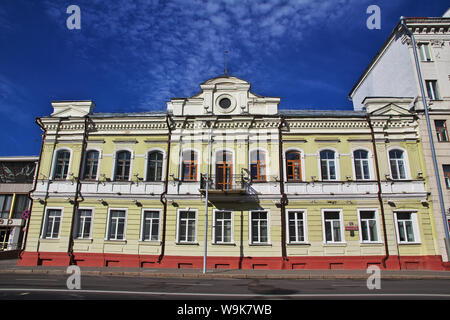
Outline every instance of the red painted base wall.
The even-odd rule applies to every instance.
[[[366,269],[371,265],[376,265],[383,269],[382,260],[385,256],[340,256],[300,257],[290,257],[285,261],[280,257],[212,257],[207,258],[207,269],[218,269],[222,268],[233,269]],[[101,267],[111,266],[141,268],[194,268],[199,269],[203,267],[203,257],[177,256],[164,256],[160,263],[158,263],[159,256],[147,255],[117,254],[83,253],[74,253],[75,263],[80,266]],[[386,262],[386,269],[395,270],[405,269],[436,270],[450,270],[449,262],[444,264],[440,256],[391,256]],[[20,266],[50,265],[55,266],[67,266],[71,262],[67,253],[44,252],[24,252],[18,262]]]

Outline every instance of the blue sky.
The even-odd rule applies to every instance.
[[[73,0],[69,1],[49,0],[0,0],[0,119],[2,126],[0,156],[19,155],[38,155],[40,149],[41,131],[34,122],[35,117],[50,115],[52,100],[93,100],[96,104],[95,112],[117,112],[164,111],[168,100],[174,97],[192,96],[200,91],[199,83],[224,73],[224,49],[229,51],[229,74],[250,81],[253,92],[261,95],[281,97],[280,109],[352,109],[352,104],[346,97],[353,85],[390,33],[401,16],[441,16],[449,6],[448,1],[387,0],[383,1],[349,0],[160,0]],[[381,30],[370,30],[366,27],[367,7],[374,4],[381,8]],[[81,10],[81,30],[68,30],[66,8],[71,5],[78,5]]]

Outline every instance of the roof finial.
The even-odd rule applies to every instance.
[[[225,62],[224,71],[224,75],[228,75],[227,64],[227,58],[228,52],[226,49],[224,53],[225,57]]]

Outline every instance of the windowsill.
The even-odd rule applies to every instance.
[[[74,238],[74,242],[88,242],[92,243],[93,241],[93,239],[91,238],[87,239],[79,238]]]
[[[50,242],[48,243],[53,242],[59,240],[60,240],[59,236],[58,238],[40,238],[40,241],[43,242]]]
[[[311,243],[307,242],[291,242],[286,244],[289,246],[311,246]]]
[[[140,245],[156,246],[160,246],[162,242],[161,240],[141,240],[137,243]]]
[[[193,245],[197,246],[200,244],[197,242],[175,242],[176,245]]]
[[[270,247],[273,245],[270,243],[249,243],[249,246],[266,246]]]
[[[127,241],[125,240],[105,240],[104,243],[107,244],[127,244]]]
[[[421,245],[421,242],[398,242],[398,245]]]
[[[363,246],[382,246],[385,244],[382,242],[360,242],[360,245]]]
[[[326,247],[346,247],[347,245],[347,243],[345,242],[326,242],[328,243],[323,243],[323,246]]]
[[[211,245],[218,246],[222,246],[220,245],[227,246],[236,246],[236,243],[232,242],[234,243],[219,243],[211,242]]]

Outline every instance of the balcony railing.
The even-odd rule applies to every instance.
[[[248,179],[242,174],[236,175],[210,175],[208,182],[205,174],[201,174],[200,181],[200,191],[203,192],[205,191],[207,186],[209,191],[230,192],[238,192],[242,193],[246,191],[248,183]]]

